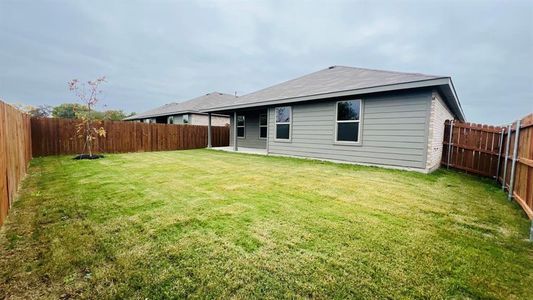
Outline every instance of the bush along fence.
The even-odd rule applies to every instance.
[[[151,124],[136,122],[108,121],[102,121],[101,125],[106,131],[106,136],[97,138],[94,142],[94,152],[101,153],[115,153],[181,150],[207,147],[207,126],[185,125]],[[78,120],[49,118],[31,118],[32,149],[33,156],[61,155],[82,153],[84,149],[84,140],[75,136],[76,126],[79,122]],[[229,127],[220,127],[212,126],[212,147],[229,146]]]
[[[478,124],[465,123],[454,121],[446,121],[445,126],[442,164],[450,168],[455,168],[471,173],[493,178],[501,183],[503,191],[507,191],[509,200],[514,199],[523,209],[528,217],[532,221],[530,239],[533,240],[533,113],[507,126],[498,127]]]
[[[20,183],[26,174],[27,168],[32,157],[31,146],[30,123],[30,116],[1,101],[0,102],[0,225],[2,225],[15,198]]]

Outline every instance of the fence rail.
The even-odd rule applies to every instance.
[[[508,191],[509,198],[514,198],[521,206],[529,218],[533,220],[533,113],[507,127],[492,126],[451,121],[446,121],[445,125],[444,142],[442,164],[448,167],[459,169],[467,172],[497,179],[502,184],[502,188]]]
[[[95,152],[106,153],[114,153],[160,151],[202,148],[207,147],[207,126],[185,125],[151,124],[137,122],[103,121],[101,125],[105,128],[107,133],[106,137],[98,137],[94,143]],[[75,137],[76,127],[79,120],[48,118],[31,118],[32,151],[34,156],[78,154],[84,151],[84,140]],[[220,127],[212,126],[212,146],[229,146],[229,127]]]
[[[2,225],[8,212],[15,198],[20,183],[26,173],[29,162],[32,158],[31,147],[30,122],[30,117],[15,108],[0,101],[0,225]]]

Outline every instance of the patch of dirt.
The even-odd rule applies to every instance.
[[[73,158],[74,160],[91,159],[97,159],[104,158],[104,155],[95,154],[91,155],[85,154],[79,154]]]

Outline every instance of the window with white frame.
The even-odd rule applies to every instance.
[[[360,129],[361,107],[361,100],[348,100],[346,101],[338,101],[336,105],[336,134],[335,141],[345,143],[358,143],[360,140]]]
[[[268,138],[267,137],[267,118],[267,114],[260,114],[259,117],[259,127],[260,133],[259,138],[264,139]]]
[[[275,115],[276,139],[281,140],[290,140],[291,134],[292,111],[292,109],[289,105],[284,107],[275,107]]]
[[[182,123],[184,124],[188,124],[189,122],[189,116],[188,114],[184,114],[182,117]]]
[[[170,124],[174,124],[174,117],[173,116],[169,116],[167,119],[167,123]]]
[[[243,115],[238,115],[237,118],[237,137],[242,138],[246,137],[245,136],[245,116]]]

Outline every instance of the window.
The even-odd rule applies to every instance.
[[[144,119],[144,122],[147,123],[156,123],[156,120],[154,118],[150,118],[148,119]]]
[[[267,137],[267,129],[267,114],[260,114],[259,117],[259,126],[260,134],[259,138],[264,139],[268,138]]]
[[[167,123],[170,124],[174,124],[174,117],[173,116],[169,116],[167,119]]]
[[[246,137],[245,136],[245,116],[241,115],[238,115],[237,118],[237,137],[242,138]]]
[[[284,107],[275,107],[275,117],[276,135],[276,139],[281,140],[290,140],[291,132],[292,110],[290,106]]]
[[[350,100],[348,101],[341,101],[337,102],[336,131],[336,142],[358,143],[360,136],[360,124],[361,104],[361,100]]]
[[[182,120],[183,124],[188,124],[189,122],[189,116],[188,114],[184,114],[182,117]]]

